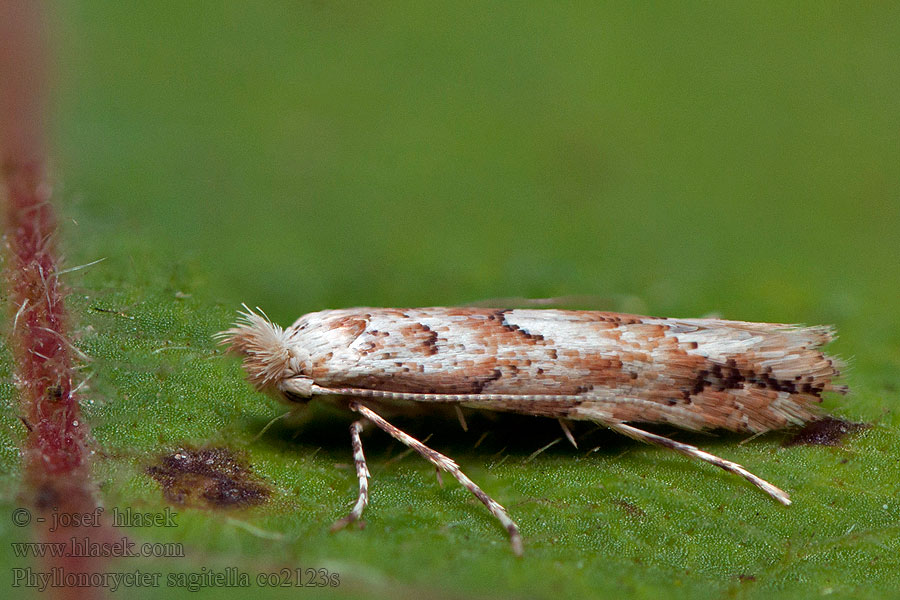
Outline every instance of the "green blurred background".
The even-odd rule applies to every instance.
[[[897,594],[900,430],[895,410],[900,366],[900,5],[892,3],[575,3],[121,2],[54,2],[57,88],[54,127],[56,194],[64,218],[61,242],[69,267],[105,257],[105,262],[70,275],[74,327],[91,362],[87,412],[106,457],[97,461],[98,480],[108,503],[164,507],[158,488],[142,474],[142,465],[176,444],[216,441],[243,448],[259,473],[277,489],[275,507],[239,517],[288,537],[276,542],[245,535],[222,516],[193,511],[179,533],[193,546],[192,566],[283,561],[340,566],[351,584],[327,594],[409,595],[547,597],[625,593],[639,597],[757,597],[780,591],[800,596]],[[594,431],[586,444],[606,447],[591,455],[557,446],[531,462],[527,456],[559,435],[554,425],[509,449],[502,439],[473,450],[477,438],[434,423],[404,425],[452,455],[521,522],[526,541],[526,559],[513,560],[502,533],[456,485],[437,488],[428,466],[412,457],[388,463],[401,450],[375,434],[366,439],[375,475],[366,531],[328,536],[327,525],[346,511],[355,494],[345,416],[327,414],[302,436],[282,424],[255,443],[250,440],[279,409],[248,389],[235,362],[219,356],[208,336],[227,325],[241,302],[260,306],[284,325],[311,310],[359,305],[445,305],[506,296],[546,296],[594,294],[598,308],[665,315],[836,324],[841,335],[832,350],[850,360],[850,397],[825,403],[832,412],[877,425],[842,449],[780,449],[777,434],[737,447],[738,439],[682,435],[790,489],[798,503],[786,511],[733,477]],[[6,481],[16,479],[15,432],[4,439]]]

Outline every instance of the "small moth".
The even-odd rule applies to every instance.
[[[375,411],[380,403],[395,400],[525,414],[558,419],[567,438],[574,444],[566,420],[590,420],[627,436],[699,459],[741,476],[787,506],[791,502],[787,493],[736,464],[689,445],[637,428],[630,423],[666,424],[689,430],[723,429],[736,432],[759,433],[805,423],[815,418],[824,392],[846,393],[846,387],[832,383],[839,375],[840,362],[819,350],[833,338],[832,328],[708,319],[660,318],[608,312],[542,309],[436,308],[355,308],[308,313],[285,330],[245,306],[235,326],[217,336],[243,358],[243,365],[251,384],[290,405],[304,404],[314,396],[334,395],[348,398],[348,408],[362,417],[349,428],[360,493],[350,513],[334,525],[335,530],[359,519],[368,501],[368,472],[360,438],[364,420],[370,422],[454,477],[473,493],[506,528],[515,554],[522,554],[522,540],[517,526],[504,509],[469,479],[455,462],[390,424]]]

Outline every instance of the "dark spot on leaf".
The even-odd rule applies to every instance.
[[[756,581],[756,576],[749,574],[739,574],[738,573],[737,578],[741,583],[747,583]]]
[[[632,503],[622,499],[614,499],[613,502],[618,506],[624,509],[627,514],[632,517],[637,518],[642,518],[646,517],[646,513],[638,506]]]
[[[213,448],[200,449],[180,448],[171,454],[161,456],[155,465],[146,468],[146,473],[155,479],[162,487],[164,498],[173,504],[220,509],[242,508],[262,504],[268,500],[271,491],[253,475],[250,467],[237,458],[229,448]]]
[[[811,445],[826,445],[833,446],[840,445],[844,436],[869,428],[870,424],[850,422],[831,417],[828,417],[809,423],[793,436],[784,442],[782,446]]]

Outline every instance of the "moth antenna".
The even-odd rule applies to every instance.
[[[215,334],[214,338],[219,339],[219,345],[228,345],[228,352],[244,356],[244,368],[251,383],[258,389],[266,387],[282,379],[289,366],[291,355],[284,329],[271,321],[258,306],[259,315],[243,303],[244,311],[239,312],[239,316],[232,328]]]

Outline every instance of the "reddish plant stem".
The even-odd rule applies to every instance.
[[[22,495],[44,518],[44,522],[34,521],[40,540],[50,542],[67,542],[73,537],[102,541],[109,536],[108,528],[54,527],[53,513],[88,514],[97,506],[88,472],[88,434],[73,387],[72,348],[67,335],[63,293],[58,282],[54,243],[57,222],[50,200],[43,136],[43,117],[45,110],[45,37],[40,4],[29,0],[0,0],[0,159],[5,216],[7,259],[5,278],[12,316],[9,339],[14,358],[21,413],[26,429],[23,450],[25,482]],[[43,568],[85,573],[101,571],[104,563],[88,557],[67,556],[48,558]],[[56,597],[92,597],[90,589],[56,588],[49,590]]]
[[[52,244],[52,236],[55,230],[55,217],[47,198],[48,192],[40,165],[16,163],[7,157],[4,164],[6,186],[8,246],[10,251],[7,279],[12,308],[15,312],[11,339],[22,406],[30,426],[25,454],[27,473],[32,474],[60,475],[81,470],[85,465],[85,428],[81,419],[79,406],[72,388],[72,355],[65,329],[66,317],[58,282]]]
[[[46,175],[43,129],[45,64],[44,53],[45,43],[39,4],[20,0],[0,0],[0,143],[5,200],[8,259],[6,277],[13,316],[11,338],[22,405],[30,426],[27,438],[26,458],[28,470],[58,476],[84,467],[84,427],[79,415],[79,405],[73,393],[71,346],[66,337],[66,316],[56,271],[53,240],[57,225]]]

